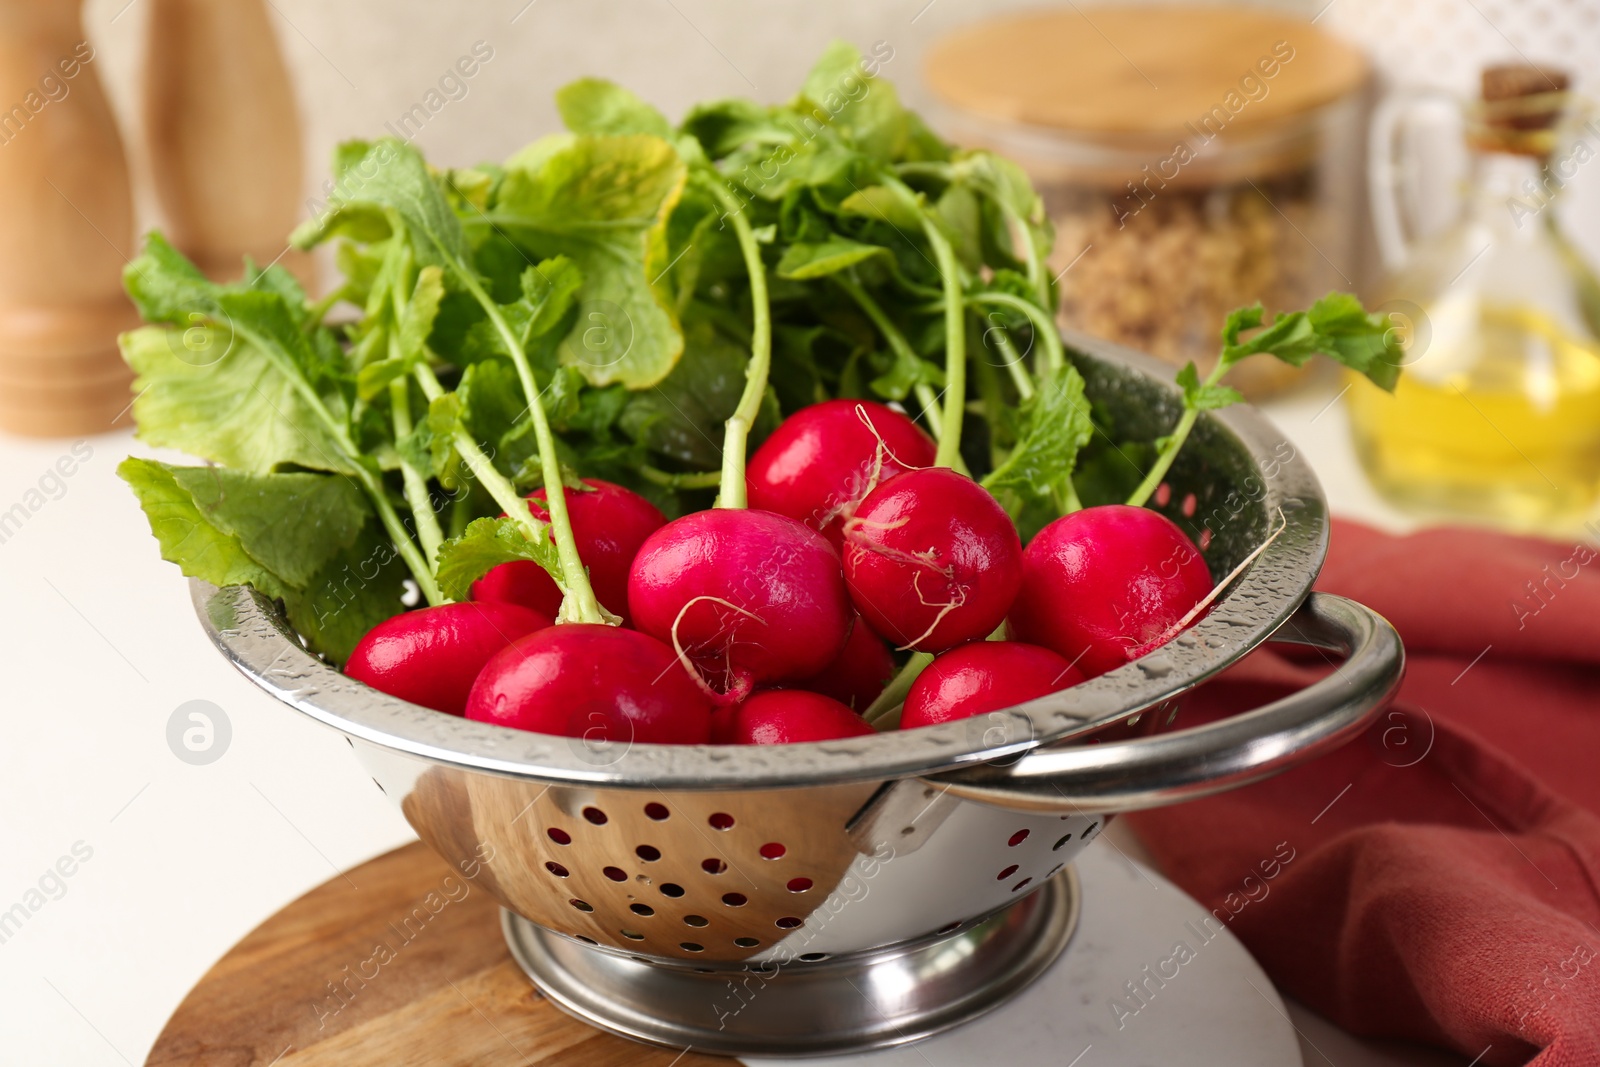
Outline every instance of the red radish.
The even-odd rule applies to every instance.
[[[901,729],[927,726],[1009,708],[1084,681],[1084,675],[1065,658],[1045,648],[1017,641],[975,641],[952,649],[937,657],[914,681],[903,704]]]
[[[667,524],[648,538],[635,557],[629,584],[629,610],[638,629],[678,648],[699,672],[720,703],[742,700],[755,685],[815,675],[837,656],[845,643],[850,619],[849,602],[837,554],[820,535],[794,519],[768,512],[720,508],[690,514]]]
[[[793,517],[822,532],[837,548],[842,544],[842,526],[862,498],[880,483],[908,469],[932,466],[936,449],[934,441],[906,415],[873,401],[838,399],[806,407],[790,415],[760,447],[749,462],[746,475],[749,506]]]
[[[374,626],[358,643],[345,666],[346,675],[381,691],[422,706],[461,716],[473,684],[485,663],[519,638],[553,626],[551,617],[512,603],[449,603],[402,613]]]
[[[843,649],[835,660],[817,674],[791,683],[792,687],[818,693],[832,698],[857,711],[864,711],[882,692],[896,671],[896,666],[888,648],[864,621],[857,617],[853,622],[850,634]]]
[[[771,690],[756,694],[735,707],[720,710],[714,740],[723,744],[761,745],[803,743],[870,735],[877,732],[848,707],[826,696],[801,690]]]
[[[596,597],[604,608],[628,621],[627,584],[629,569],[640,544],[666,521],[661,511],[643,497],[623,487],[598,479],[583,479],[592,491],[567,491],[566,502],[579,556],[587,569]],[[554,581],[541,565],[527,560],[498,564],[472,586],[471,595],[474,601],[502,601],[520,604],[554,617],[560,609],[561,594]],[[528,496],[533,517],[549,522],[549,515],[544,503],[547,491],[543,487]]]
[[[1179,632],[1186,616],[1212,592],[1212,576],[1198,549],[1173,522],[1151,509],[1126,505],[1108,505],[1081,510],[1051,522],[1032,539],[1023,558],[1023,586],[1009,617],[1009,635],[1047,647],[1074,662],[1090,678],[1114,669],[1164,644]]]
[[[660,744],[701,744],[709,739],[711,705],[668,646],[637,631],[596,624],[564,624],[527,636],[497,654],[483,669],[471,691],[466,708],[466,718],[541,733],[602,741]]]
[[[901,648],[938,652],[991,633],[1005,617],[1020,584],[1022,550],[1015,526],[995,498],[974,480],[946,468],[928,468],[903,473],[877,487],[863,500],[845,527],[844,567],[851,596],[860,613],[878,633]]]

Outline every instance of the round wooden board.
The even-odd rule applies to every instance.
[[[163,1030],[146,1062],[147,1067],[422,1067],[490,1067],[559,1064],[563,1067],[723,1067],[731,1061],[644,1046],[604,1034],[566,1015],[543,998],[510,957],[501,934],[497,905],[487,894],[460,877],[423,844],[413,842],[318,886],[276,914],[235,945],[192,989]]]

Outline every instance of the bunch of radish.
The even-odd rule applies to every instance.
[[[1219,591],[1200,551],[1170,519],[1141,505],[1157,490],[1201,412],[1239,398],[1218,381],[1231,364],[1260,350],[1297,360],[1359,338],[1356,357],[1371,359],[1382,322],[1337,293],[1241,342],[1240,332],[1261,323],[1259,307],[1230,316],[1218,365],[1203,382],[1190,364],[1179,376],[1184,412],[1128,502],[1082,508],[1072,479],[1076,456],[1094,428],[1083,384],[1048,320],[1029,320],[1043,353],[1037,384],[1017,362],[1010,370],[1028,408],[1017,447],[980,482],[969,476],[961,450],[967,356],[961,279],[935,226],[927,236],[946,268],[945,403],[923,405],[931,435],[901,408],[862,399],[835,399],[797,409],[745,461],[772,367],[772,326],[762,250],[743,206],[710,178],[705,188],[725,201],[750,284],[752,337],[743,391],[725,427],[716,506],[670,520],[629,489],[593,479],[569,490],[549,454],[545,489],[518,503],[511,540],[538,539],[530,555],[474,575],[470,603],[445,603],[399,615],[376,626],[355,649],[345,670],[374,687],[478,721],[555,735],[652,744],[778,744],[850,738],[882,728],[932,726],[1025,703],[1110,671],[1165,644],[1202,615]],[[1038,530],[1025,547],[1011,514],[992,490],[1040,484],[1061,514]]]
[[[1024,550],[1012,519],[987,488],[936,462],[936,444],[905,413],[871,401],[836,400],[796,411],[754,454],[743,479],[719,506],[668,521],[641,496],[598,479],[564,492],[578,553],[601,605],[624,625],[553,622],[561,601],[556,584],[536,562],[501,563],[472,585],[473,600],[410,611],[374,627],[345,666],[348,675],[397,696],[471,719],[550,734],[668,744],[765,744],[817,741],[871,734],[882,697],[898,671],[891,649],[915,654],[899,672],[900,728],[934,725],[1025,703],[1119,666],[1174,637],[1213,590],[1202,554],[1175,524],[1153,510],[1119,504],[1078,510],[1046,526]],[[528,501],[535,517],[547,518],[543,489]]]
[[[200,468],[131,458],[118,468],[142,502],[164,557],[205,582],[248,585],[280,605],[308,651],[343,665],[350,678],[440,712],[547,734],[664,744],[804,742],[941,723],[1025,703],[1116,668],[1169,641],[1205,612],[1220,590],[1196,546],[1149,502],[1202,414],[1242,399],[1222,382],[1232,365],[1259,353],[1300,365],[1319,352],[1391,388],[1401,355],[1388,320],[1338,292],[1270,321],[1259,305],[1227,315],[1215,364],[1178,372],[1180,412],[1157,441],[1122,441],[1095,407],[1057,329],[1050,217],[1024,169],[994,153],[943,142],[877,74],[881,59],[834,42],[787,104],[725,99],[694,106],[678,125],[623,86],[582,78],[556,94],[566,133],[540,139],[502,162],[461,169],[430,166],[413,144],[389,137],[339,147],[327,204],[290,237],[303,250],[331,241],[342,283],[315,301],[276,263],[217,283],[156,233],[124,275],[128,293],[150,326],[123,335],[141,440],[200,457]],[[223,355],[191,360],[195,337]]]

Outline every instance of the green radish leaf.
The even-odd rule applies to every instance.
[[[681,130],[698,141],[709,158],[720,159],[747,145],[772,145],[789,143],[795,138],[793,127],[778,122],[773,110],[755,102],[742,99],[730,99],[692,107],[684,119]]]
[[[195,507],[212,527],[235,538],[246,553],[289,586],[305,586],[336,553],[353,543],[372,513],[362,490],[350,479],[342,476],[306,473],[254,474],[217,467],[167,467],[174,482],[189,494]]]
[[[1174,379],[1183,390],[1185,406],[1201,411],[1221,409],[1243,401],[1243,397],[1236,389],[1223,385],[1205,385],[1199,378],[1196,365],[1191,361],[1180,370]]]
[[[258,347],[235,332],[222,327],[196,325],[180,333],[152,325],[121,335],[122,355],[135,373],[133,412],[140,440],[249,472],[266,473],[283,464],[349,473],[355,469],[289,376]]]
[[[595,78],[582,78],[563,87],[555,94],[557,106],[564,123],[575,133],[605,135],[648,134],[670,141],[674,133],[670,124],[662,114],[631,91],[606,80]]]
[[[1298,367],[1320,353],[1362,374],[1386,390],[1394,390],[1404,353],[1388,315],[1366,312],[1358,299],[1347,293],[1331,292],[1314,303],[1308,311],[1277,315],[1264,330],[1241,342],[1240,334],[1261,325],[1265,317],[1260,305],[1236,310],[1227,317],[1222,334],[1224,343],[1221,355],[1224,366],[1230,366],[1251,355],[1267,353]]]
[[[130,456],[119,465],[116,473],[134,489],[161,549],[162,558],[178,565],[183,574],[220,586],[249,584],[269,596],[283,596],[291,586],[252,557],[245,549],[239,538],[211,522],[196,503],[192,493],[177,481],[173,466]]]
[[[1042,200],[1023,168],[1010,160],[986,150],[969,150],[956,153],[951,165],[953,177],[958,182],[971,187],[1000,206],[1008,214],[1025,226],[1042,259],[1047,258],[1054,244],[1054,230]],[[1008,249],[1012,243],[1007,232],[1005,245]]]
[[[1084,395],[1085,382],[1078,371],[1070,365],[1065,365],[1049,380],[1043,383],[1034,398],[1022,407],[1018,444],[1002,463],[983,479],[984,486],[993,490],[1013,489],[1030,496],[1049,498],[1071,476],[1080,450],[1087,444],[1093,433],[1089,404]]]
[[[528,252],[541,257],[567,256],[581,273],[585,285],[579,315],[561,348],[562,361],[578,367],[594,386],[620,382],[636,390],[658,383],[669,373],[683,351],[683,342],[669,298],[653,285],[670,264],[664,256],[666,222],[683,191],[687,169],[675,148],[662,138],[646,135],[580,136],[553,144],[537,143],[511,159],[493,211],[497,226]]]
[[[184,574],[220,585],[248,584],[267,595],[285,599],[291,620],[312,649],[342,662],[367,629],[404,608],[399,595],[406,571],[393,545],[382,536],[362,492],[343,476],[299,473],[261,475],[210,467],[178,467],[139,458],[128,458],[117,469],[137,494],[166,560],[176,563]]]
[[[561,585],[561,570],[558,555],[546,528],[538,542],[530,540],[522,524],[509,517],[475,519],[463,534],[442,544],[438,554],[437,576],[443,595],[456,600],[468,600],[472,584],[498,564],[520,560],[536,561]]]
[[[841,271],[873,257],[886,254],[886,249],[880,246],[836,237],[820,243],[796,243],[788,246],[776,268],[776,276],[792,280],[809,280]]]
[[[311,649],[340,664],[347,660],[361,638],[379,623],[406,610],[402,599],[408,571],[396,550],[376,523],[365,525],[356,540],[333,557],[303,589],[289,590],[283,597],[290,622],[305,639]]]
[[[822,116],[813,109],[800,108],[801,113],[814,122],[827,115],[830,129],[837,131],[862,152],[883,162],[893,162],[903,157],[912,133],[907,115],[892,84],[866,73],[861,53],[854,46],[842,41],[833,41],[811,70],[802,87],[803,98],[822,109]]]
[[[722,426],[735,410],[743,388],[748,349],[724,335],[709,323],[698,319],[685,326],[689,357],[682,360],[670,375],[655,388],[634,394],[618,421],[621,429],[637,442],[692,469],[717,469],[721,462]]]
[[[983,205],[973,190],[961,185],[950,185],[938,199],[934,208],[935,217],[949,236],[958,259],[967,270],[975,274],[980,273],[984,263],[983,255],[984,249],[983,237],[984,223]]]
[[[841,214],[859,216],[875,222],[885,223],[907,235],[922,233],[922,215],[892,190],[880,185],[874,185],[859,190],[849,196],[838,206]]]
[[[554,364],[553,353],[556,337],[543,346],[535,342],[564,324],[582,287],[582,275],[569,259],[559,256],[526,268],[519,277],[519,297],[512,302],[499,305],[500,310],[522,350],[529,355],[541,378],[548,375]],[[504,339],[486,317],[480,317],[468,328],[461,350],[454,361],[468,365],[497,358],[510,360],[511,356]]]
[[[434,325],[444,293],[444,274],[438,266],[426,266],[420,271],[399,327],[399,345],[402,355],[410,360],[419,361],[425,357],[426,341]]]
[[[370,221],[375,212],[400,223],[411,239],[418,263],[439,265],[458,271],[470,271],[471,256],[461,225],[419,152],[413,146],[390,137],[369,144],[359,157],[349,161],[336,181],[336,190],[327,212],[306,222],[291,235],[291,243],[300,248],[309,248],[336,234],[347,232],[346,223],[354,220],[360,222],[358,237],[373,232]]]
[[[160,232],[153,231],[148,235],[142,253],[125,268],[123,275],[124,286],[142,317],[149,323],[168,323],[181,327],[190,327],[210,316],[215,308],[215,296],[219,287],[205,276],[196,266],[173,247]]]

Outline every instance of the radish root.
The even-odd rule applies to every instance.
[[[675,618],[671,628],[672,643],[677,659],[700,689],[719,706],[738,702],[748,696],[753,684],[749,677],[735,674],[731,665],[731,656],[725,675],[729,681],[726,691],[719,691],[708,682],[686,650],[679,635],[679,629],[688,611],[699,602],[713,602],[764,625],[765,619],[725,599],[708,595],[693,597],[684,604]],[[724,621],[714,637],[730,633],[729,624]],[[728,656],[728,648],[724,645],[724,655]]]
[[[1287,523],[1283,510],[1278,508],[1279,524],[1260,545],[1251,552],[1202,599],[1179,620],[1156,638],[1135,647],[1129,659],[1137,658],[1161,646],[1183,631],[1211,606],[1222,594],[1286,529]]]

